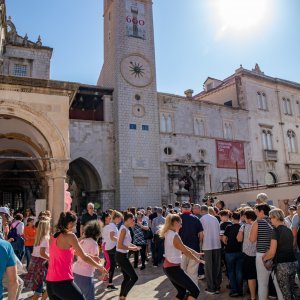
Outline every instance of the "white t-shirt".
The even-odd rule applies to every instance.
[[[93,277],[94,275],[95,268],[92,266],[86,263],[79,257],[77,257],[77,261],[73,264],[73,272],[76,274],[83,276],[89,277]],[[94,239],[90,238],[87,238],[80,241],[80,244],[85,253],[90,255],[93,256],[98,256],[99,258],[99,248],[97,243]]]
[[[174,239],[174,238],[177,234],[178,237],[178,233],[172,230],[168,230],[166,234],[165,235],[165,239],[164,243],[165,249],[165,253],[164,255],[167,260],[171,263],[176,264],[180,264],[182,259],[182,255],[181,251],[176,248],[175,247],[173,243]]]
[[[44,237],[41,241],[40,245],[39,246],[35,246],[33,247],[33,251],[31,255],[35,257],[45,258],[40,255],[40,249],[42,248],[46,248],[46,254],[50,255],[49,254],[49,238],[47,239]]]
[[[114,236],[117,236],[118,234],[118,230],[117,226],[113,223],[109,223],[108,225],[104,226],[102,234],[103,240],[102,242],[105,243],[105,248],[106,252],[108,250],[114,249],[112,248],[116,247],[117,241],[115,241],[111,240],[110,235],[111,232],[114,232]]]
[[[204,236],[202,250],[210,250],[221,249],[220,234],[220,227],[219,222],[216,217],[209,215],[211,214],[206,214],[201,217],[201,221],[203,228],[204,232]]]
[[[118,233],[118,239],[119,241],[121,231],[123,230],[121,229],[125,229],[126,232],[125,237],[123,241],[123,245],[128,247],[131,244],[132,240],[129,229],[123,225],[122,225]],[[117,251],[123,253],[128,253],[129,250],[119,249],[117,246]]]

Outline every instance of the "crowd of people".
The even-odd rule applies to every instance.
[[[150,263],[154,268],[161,267],[176,290],[176,299],[197,299],[200,293],[198,280],[206,280],[205,292],[210,295],[222,294],[221,284],[226,279],[229,297],[247,297],[251,300],[265,300],[269,297],[274,299],[293,300],[298,299],[296,277],[300,278],[300,196],[295,200],[295,204],[289,206],[286,214],[280,209],[269,205],[267,195],[261,192],[257,197],[255,207],[244,205],[232,211],[226,209],[224,201],[219,200],[214,204],[210,197],[202,205],[186,202],[157,207],[138,208],[132,207],[122,212],[111,209],[96,215],[93,203],[88,203],[86,212],[79,218],[73,211],[62,212],[56,226],[52,228],[51,213],[45,210],[35,217],[33,210],[27,208],[24,215],[19,212],[13,215],[8,207],[0,207],[0,300],[3,293],[3,286],[8,288],[8,300],[19,299],[23,285],[34,292],[32,299],[54,299],[91,300],[95,299],[94,277],[96,270],[101,273],[100,280],[106,283],[105,292],[119,290],[114,284],[114,275],[117,267],[123,276],[119,294],[119,300],[125,300],[138,279],[136,269],[141,268],[140,277]]]

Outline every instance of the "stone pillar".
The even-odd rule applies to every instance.
[[[104,121],[107,122],[113,122],[113,111],[112,100],[112,96],[110,95],[105,95],[102,97],[104,104],[103,102],[104,108]]]
[[[52,212],[51,210],[52,215],[53,223],[56,224],[59,218],[61,212],[65,211],[64,210],[65,205],[64,205],[65,183],[66,173],[68,169],[68,162],[61,162],[55,164],[55,170],[53,173],[53,203]]]
[[[54,181],[53,188],[53,206],[52,213],[54,224],[56,224],[59,218],[60,214],[60,213],[64,211],[64,190],[65,176],[60,176],[62,177],[55,177],[53,181]]]
[[[47,208],[52,214],[53,208],[53,179],[50,175],[47,179],[48,185],[48,195]]]

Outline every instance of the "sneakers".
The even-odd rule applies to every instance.
[[[217,293],[214,291],[210,291],[207,289],[205,289],[205,293],[212,295],[213,295]]]
[[[144,270],[146,268],[145,265],[142,265],[140,268],[140,270]]]
[[[115,291],[119,289],[117,288],[113,285],[108,285],[106,289],[105,287],[105,291],[110,292],[111,291]]]
[[[198,278],[200,280],[204,280],[205,279],[205,275],[203,274],[204,275],[199,275]]]

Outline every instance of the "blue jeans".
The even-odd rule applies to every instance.
[[[161,263],[162,263],[164,251],[164,240],[159,237],[159,235],[155,234],[154,235],[154,251],[153,264],[156,266]]]
[[[74,273],[74,281],[76,284],[80,289],[84,296],[86,300],[94,300],[95,298],[95,292],[93,280],[93,277],[84,276],[77,274]]]
[[[225,257],[227,264],[227,269],[232,293],[237,293],[241,295],[243,294],[243,256],[242,252],[235,252],[233,253],[225,253]]]
[[[26,265],[27,270],[30,262],[31,256],[31,255],[33,251],[33,246],[25,246],[25,255],[27,263],[26,264]]]

